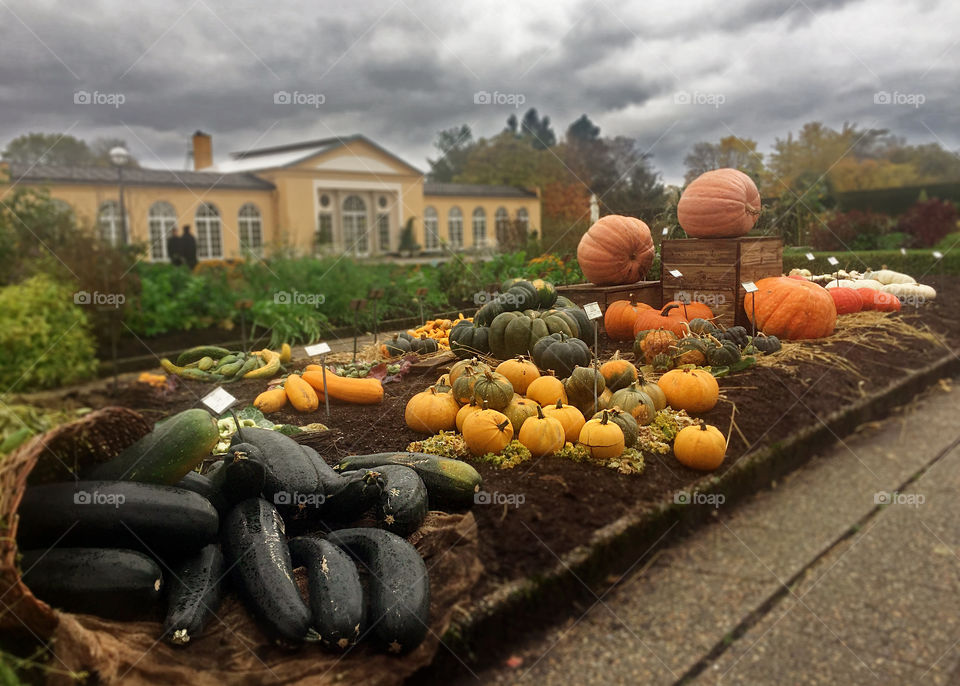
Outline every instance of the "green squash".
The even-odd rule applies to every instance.
[[[486,303],[478,310],[473,319],[473,323],[478,326],[489,326],[496,317],[505,311],[504,306],[498,297]]]
[[[694,318],[689,321],[688,325],[691,333],[699,335],[712,335],[719,332],[719,328],[708,320],[700,318]]]
[[[639,389],[648,395],[653,401],[656,412],[665,409],[667,405],[666,397],[662,388],[655,382],[646,380],[641,373],[636,383]]]
[[[753,338],[752,343],[756,350],[766,355],[776,352],[782,349],[782,345],[779,339],[775,336],[761,336],[763,335]]]
[[[553,370],[559,378],[563,378],[569,376],[577,366],[585,367],[589,366],[592,358],[591,351],[583,341],[563,333],[554,333],[537,341],[531,352],[532,359],[541,371]]]
[[[479,406],[500,411],[506,408],[514,398],[514,388],[507,378],[497,372],[487,372],[476,377],[473,386],[473,399]],[[460,383],[462,377],[457,379],[456,383]]]
[[[605,390],[606,384],[602,375],[592,367],[577,366],[563,382],[569,403],[579,407],[592,402],[594,397],[594,386],[596,386],[596,392],[598,396]]]
[[[554,306],[558,296],[555,288],[553,284],[542,279],[534,279],[531,283],[537,291],[538,301],[538,307],[541,309],[548,309]]]
[[[594,325],[588,317],[583,309],[578,306],[574,305],[573,306],[558,308],[570,316],[577,323],[577,330],[574,335],[588,344],[592,345],[594,337]]]
[[[606,410],[609,420],[619,426],[623,432],[625,441],[625,447],[633,447],[638,439],[639,431],[639,425],[633,415],[628,412],[613,406],[611,409]],[[592,416],[593,419],[602,419],[603,411],[601,411]]]
[[[629,386],[614,393],[609,403],[609,407],[617,407],[631,414],[639,424],[646,425],[653,421],[657,411],[653,400],[648,394],[641,390],[638,384],[634,383]]]
[[[559,294],[553,306],[558,309],[562,309],[574,307],[579,307],[576,303],[567,297]]]
[[[732,365],[739,361],[741,357],[740,349],[736,343],[728,340],[724,340],[721,346],[708,349],[707,356],[707,362],[712,367],[719,367]]]
[[[674,363],[677,366],[688,364],[700,366],[705,365],[707,360],[706,355],[709,346],[702,340],[694,337],[687,337],[680,340],[676,346],[676,351],[673,355]]]
[[[505,360],[520,355],[530,355],[535,343],[542,338],[554,333],[562,333],[568,336],[572,335],[569,318],[545,313],[541,315],[535,311],[529,310],[525,312],[509,312],[499,315],[490,326],[489,346],[491,354],[500,359]]]
[[[480,355],[489,354],[489,327],[476,325],[462,319],[450,329],[449,336],[450,348],[457,358],[464,359]]]

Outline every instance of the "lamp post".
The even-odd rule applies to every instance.
[[[122,173],[123,169],[128,163],[130,159],[130,153],[123,146],[116,146],[109,151],[110,160],[113,165],[117,167],[118,173],[118,182],[119,204],[121,219],[121,240],[123,245],[128,244],[128,230],[126,217],[124,197],[123,178]]]

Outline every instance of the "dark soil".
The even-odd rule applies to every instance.
[[[704,475],[681,466],[672,456],[646,456],[647,468],[640,476],[624,476],[605,468],[553,458],[531,461],[512,470],[497,470],[485,464],[476,464],[488,493],[523,495],[522,506],[478,505],[473,509],[480,529],[481,554],[486,573],[474,594],[478,597],[500,582],[545,571],[570,549],[588,542],[593,532],[628,512],[649,508]],[[846,342],[827,343],[827,349],[846,359],[862,376],[836,365],[804,362],[791,369],[776,367],[759,367],[719,380],[726,398],[702,418],[727,433],[731,423],[732,403],[736,404],[736,423],[750,447],[734,429],[723,471],[744,455],[763,448],[857,399],[960,347],[960,315],[954,305],[960,297],[960,279],[948,277],[924,280],[938,288],[938,299],[915,312],[904,311],[900,316],[911,324],[927,326],[941,337],[941,343],[922,341],[906,351],[869,349]],[[403,382],[386,384],[384,404],[375,406],[332,405],[329,420],[322,409],[310,416],[281,412],[270,417],[275,421],[302,424],[319,421],[343,432],[339,440],[321,446],[327,460],[334,464],[343,455],[405,449],[409,442],[423,438],[406,427],[403,417],[406,401],[446,369],[438,368],[431,376],[408,376]],[[68,394],[59,400],[66,405],[96,407],[117,403],[143,412],[150,420],[194,406],[214,386],[185,381],[171,393],[163,396],[134,383],[120,388],[116,396],[108,392]],[[265,386],[264,381],[245,381],[225,387],[246,406]],[[601,341],[606,354],[630,345]]]

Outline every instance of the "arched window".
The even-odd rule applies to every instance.
[[[169,258],[166,246],[167,239],[177,223],[177,217],[175,209],[169,202],[159,201],[152,204],[148,211],[148,225],[150,258],[154,261],[161,261]]]
[[[251,203],[246,203],[239,209],[238,218],[239,239],[241,252],[251,252],[259,257],[262,253],[262,221],[261,214],[257,206]]]
[[[120,245],[123,239],[123,229],[119,207],[119,203],[111,200],[101,204],[98,213],[98,222],[101,238],[106,241],[114,245]]]
[[[523,228],[525,232],[529,232],[529,215],[528,211],[524,208],[517,209],[517,221]]]
[[[342,209],[344,248],[346,252],[351,252],[358,256],[367,255],[369,251],[369,245],[366,204],[362,198],[356,195],[350,195],[344,199]]]
[[[509,232],[509,216],[507,210],[503,207],[499,207],[495,213],[495,236],[498,243],[506,243]]]
[[[448,217],[448,241],[452,249],[460,249],[463,245],[463,217],[462,212],[458,207],[454,207],[449,210]]]
[[[424,211],[424,250],[436,250],[439,246],[438,215],[436,209],[431,206],[427,206]]]
[[[195,217],[197,252],[197,259],[217,259],[222,257],[222,228],[219,210],[211,203],[203,203],[197,208]]]
[[[483,207],[478,207],[473,210],[472,217],[473,241],[474,246],[478,248],[485,247],[487,242],[486,227],[486,215]]]

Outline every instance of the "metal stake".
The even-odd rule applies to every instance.
[[[329,393],[327,389],[326,368],[326,354],[321,356],[322,377],[324,389],[324,397],[326,416],[328,420],[330,416]],[[354,354],[354,360],[356,355],[356,348]]]

